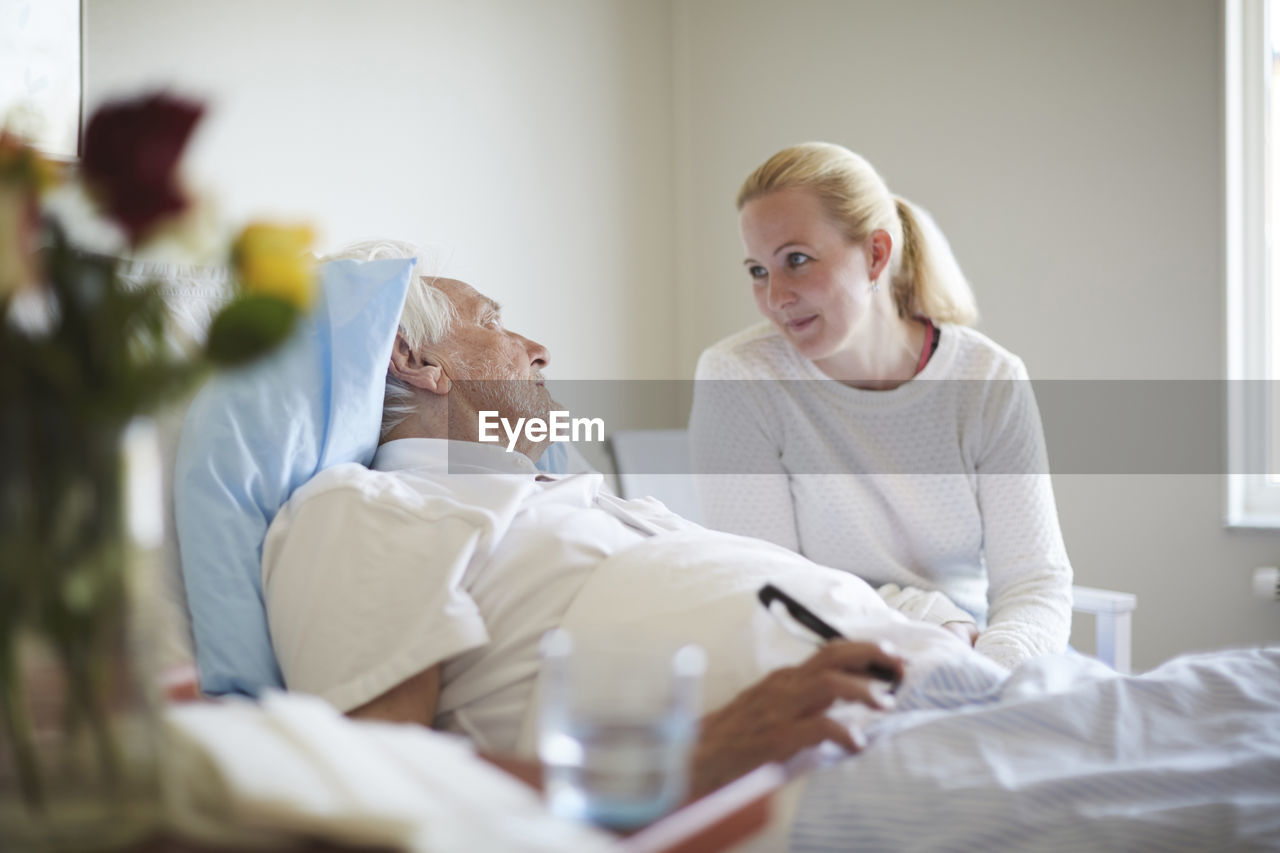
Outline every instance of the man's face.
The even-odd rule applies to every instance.
[[[517,418],[539,417],[546,419],[554,402],[544,385],[542,371],[549,363],[549,353],[542,345],[503,328],[498,304],[461,281],[437,278],[433,284],[451,299],[457,316],[451,333],[443,345],[446,371],[454,383],[452,394],[457,394],[470,412],[492,410],[513,422]]]

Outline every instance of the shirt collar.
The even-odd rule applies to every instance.
[[[371,468],[381,471],[393,471],[407,469],[425,469],[432,473],[459,473],[535,474],[539,473],[532,461],[522,453],[506,451],[501,445],[435,438],[406,438],[388,442],[378,447]]]

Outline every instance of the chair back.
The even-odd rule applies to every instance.
[[[661,429],[657,430],[623,430],[613,433],[610,442],[621,497],[628,498],[655,496],[671,510],[689,520],[700,523],[702,518],[693,475],[687,430],[681,429]]]

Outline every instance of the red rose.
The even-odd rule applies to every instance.
[[[95,112],[85,132],[82,162],[86,179],[100,199],[106,213],[124,229],[134,246],[159,222],[184,210],[188,201],[176,182],[176,167],[190,135],[203,112],[203,105],[158,93],[137,99],[106,104]]]

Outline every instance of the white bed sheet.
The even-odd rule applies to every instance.
[[[810,774],[791,828],[792,851],[874,850],[1053,850],[1146,849],[1180,850],[1280,849],[1280,652],[1280,648],[1220,652],[1178,658],[1142,676],[1118,676],[1095,662],[1075,655],[1034,660],[1003,679],[953,660],[901,694],[898,712],[874,724],[866,751]]]

